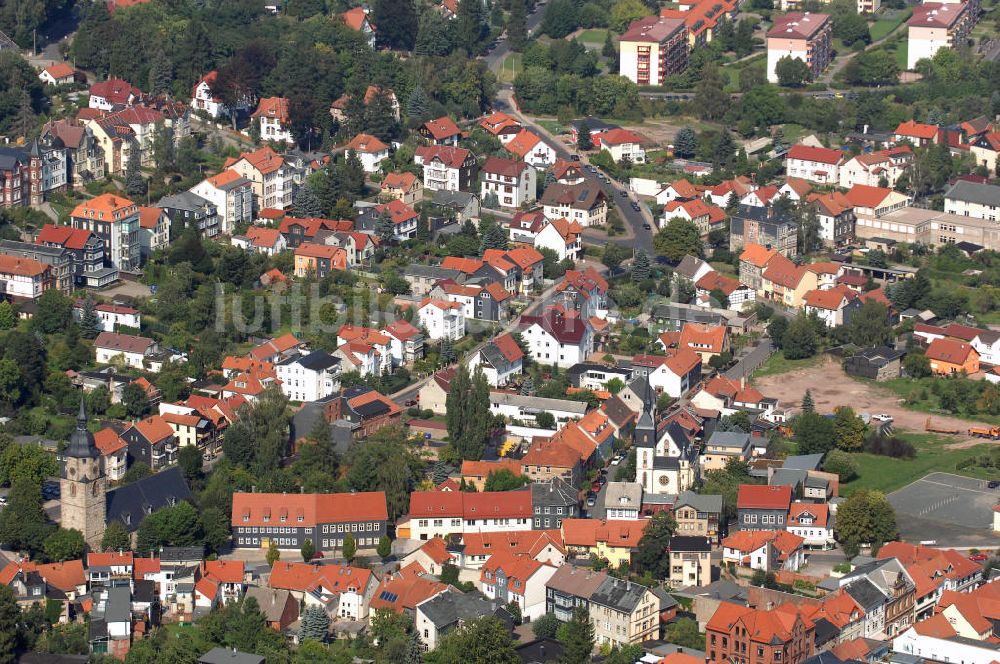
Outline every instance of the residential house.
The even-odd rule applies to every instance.
[[[533,132],[522,128],[512,139],[503,144],[504,148],[516,158],[521,160],[537,169],[544,169],[554,164],[557,157],[555,149]]]
[[[307,607],[320,606],[334,619],[362,621],[367,619],[369,606],[380,580],[369,569],[333,564],[317,565],[306,563],[291,563],[276,561],[272,567],[268,582],[270,588],[287,591],[298,601]]]
[[[900,377],[902,370],[902,359],[906,352],[887,347],[877,347],[862,350],[844,361],[844,370],[849,375],[862,377],[878,381],[889,380]]]
[[[967,343],[961,342],[948,338],[943,338],[932,341],[924,353],[930,362],[931,373],[948,376],[962,373],[969,374],[977,373],[980,369],[980,356],[974,347]]]
[[[492,199],[502,208],[518,208],[522,205],[534,201],[536,197],[536,183],[537,175],[535,169],[524,162],[489,156],[482,168],[482,180],[480,196],[484,206],[488,207]]]
[[[717,542],[721,534],[720,525],[722,514],[722,496],[714,495],[697,494],[691,491],[684,491],[678,495],[672,506],[673,515],[677,524],[677,532],[680,536],[691,537],[706,537]]]
[[[480,578],[480,590],[489,599],[502,606],[512,603],[516,604],[525,618],[531,620],[541,617],[545,612],[546,584],[555,572],[557,567],[523,556],[515,556],[507,552],[497,552],[487,560],[481,571]]]
[[[381,162],[389,157],[389,146],[376,137],[365,133],[360,133],[349,142],[345,149],[355,154],[361,162],[363,168],[366,173],[373,173],[379,170]]]
[[[609,577],[605,571],[595,571],[591,569],[570,564],[566,564],[559,567],[546,584],[546,613],[553,613],[561,622],[567,622],[571,620],[575,608],[581,608],[589,612],[590,598]]]
[[[463,460],[460,468],[461,479],[468,486],[474,487],[476,491],[483,491],[487,480],[491,474],[506,470],[516,476],[522,476],[522,465],[519,460],[513,459],[500,458],[496,460],[484,461]]]
[[[773,301],[790,308],[795,309],[801,308],[805,295],[809,292],[818,288],[818,279],[816,273],[808,270],[806,266],[797,265],[782,255],[771,260],[762,275],[762,291],[763,299]]]
[[[909,146],[904,145],[893,148],[855,155],[841,165],[839,173],[839,187],[849,189],[858,184],[874,187],[894,187],[899,177],[909,168],[914,156],[912,150]]]
[[[459,628],[467,622],[484,617],[496,617],[509,622],[511,618],[505,609],[475,593],[463,593],[450,589],[422,601],[414,607],[414,629],[420,637],[422,644],[430,650],[436,648],[443,636]]]
[[[386,199],[398,199],[403,203],[411,206],[418,202],[422,199],[422,186],[420,181],[413,173],[405,172],[393,172],[386,175],[381,184],[381,196]]]
[[[616,128],[600,133],[600,144],[601,148],[608,151],[616,163],[628,162],[634,164],[640,164],[645,163],[646,157],[643,143],[647,142],[645,138],[633,132],[620,128]]]
[[[369,219],[359,219],[356,225],[359,231],[369,232],[379,235],[378,223],[383,215],[387,215],[392,224],[392,239],[398,242],[402,242],[416,237],[419,220],[419,215],[409,206],[396,198],[387,202],[371,208],[374,213],[371,218],[374,222],[369,228],[365,222]]]
[[[982,219],[994,222],[998,221],[998,209],[1000,209],[1000,186],[971,182],[964,180],[957,180],[948,190],[945,194],[945,213]]]
[[[695,586],[697,587],[706,586],[712,583],[712,566],[711,561],[712,539],[702,536],[675,536],[671,538],[668,553],[670,560],[670,572],[669,583],[676,588]]]
[[[502,145],[505,145],[515,138],[521,131],[521,126],[518,122],[502,111],[496,111],[484,117],[479,122],[479,126],[484,129],[487,133],[499,140]]]
[[[642,537],[647,521],[642,519],[632,521],[620,520],[611,521],[594,519],[564,519],[562,526],[563,542],[568,552],[586,555],[593,554],[608,561],[610,567],[616,567],[623,562],[630,563],[632,550],[634,551]]]
[[[109,79],[95,83],[90,87],[88,104],[89,108],[105,111],[119,110],[142,99],[144,95],[141,91],[122,79],[110,78]]]
[[[288,358],[273,365],[282,393],[292,401],[304,402],[324,399],[338,392],[340,388],[340,360],[323,350],[317,350],[307,354]]]
[[[284,210],[291,207],[293,194],[296,187],[295,181],[296,175],[295,169],[281,156],[268,146],[266,146],[249,153],[241,153],[239,157],[227,159],[223,167],[232,170],[251,183],[255,210],[271,209]]]
[[[737,212],[730,216],[730,245],[733,249],[745,247],[750,244],[758,244],[788,257],[798,254],[797,239],[797,224],[790,214],[777,210],[773,207],[757,207],[740,204]],[[751,285],[741,274],[740,281]]]
[[[690,221],[698,228],[699,235],[704,238],[713,230],[721,229],[724,225],[727,216],[724,210],[697,198],[689,200],[676,200],[668,202],[663,209],[663,214],[659,221],[660,229],[666,228],[671,218],[678,217]]]
[[[536,397],[501,391],[491,391],[490,396],[490,410],[495,415],[502,415],[509,421],[516,421],[534,424],[536,415],[541,412],[549,412],[555,419],[557,426],[563,425],[570,421],[582,418],[587,410],[587,403],[573,400],[542,397]]]
[[[232,245],[254,253],[260,253],[270,257],[288,250],[287,242],[279,229],[266,227],[253,226],[248,228],[246,234],[233,236],[231,241]]]
[[[212,70],[200,78],[192,88],[190,105],[192,110],[201,111],[213,119],[217,119],[224,115],[231,115],[231,111],[213,91],[213,87],[216,83],[218,75],[217,70]],[[236,111],[247,111],[247,104],[237,104]]]
[[[161,415],[153,415],[141,420],[134,422],[121,434],[122,439],[128,444],[128,462],[130,466],[136,463],[142,463],[148,466],[155,472],[177,462],[178,442],[173,429]]]
[[[114,429],[107,427],[94,433],[95,444],[101,455],[103,468],[105,476],[109,482],[118,482],[123,478],[127,469],[127,449],[128,445]]]
[[[855,292],[844,286],[837,287],[825,290],[817,289],[807,292],[802,301],[806,314],[815,313],[824,323],[827,327],[832,328],[847,324],[850,318],[850,311],[858,309],[862,305],[860,296]]]
[[[567,316],[575,315],[589,320],[593,318],[604,319],[609,308],[608,296],[609,282],[592,267],[588,267],[582,270],[567,270],[562,281],[557,286],[556,293],[553,299],[555,306],[565,311]]]
[[[507,333],[496,337],[489,341],[474,355],[467,362],[471,372],[481,370],[491,386],[496,387],[508,384],[512,378],[521,374],[524,354],[511,334]]]
[[[257,603],[268,627],[280,632],[287,629],[299,619],[299,604],[288,590],[278,590],[271,588],[253,586],[247,589],[245,594],[247,598],[253,598]]]
[[[42,127],[39,140],[52,145],[57,137],[66,149],[66,160],[67,182],[75,189],[80,189],[87,183],[105,174],[104,153],[97,141],[91,128],[84,124],[72,119],[62,120],[51,120]]]
[[[220,222],[217,208],[209,201],[189,191],[184,191],[178,193],[165,196],[157,203],[157,207],[162,208],[170,220],[171,227],[177,232],[181,232],[185,229],[194,229],[200,236],[212,238],[220,234]]]
[[[892,637],[903,633],[914,621],[916,587],[902,563],[897,558],[888,558],[857,566],[848,574],[839,579],[839,585],[864,607],[865,611],[873,618],[871,625],[865,627]]]
[[[394,366],[399,366],[412,363],[424,357],[425,352],[424,337],[418,328],[404,320],[398,320],[386,325],[380,332],[390,339],[389,350]]]
[[[331,399],[327,402],[326,409],[328,421],[344,420],[350,424],[353,438],[365,438],[388,426],[401,426],[402,408],[388,397],[373,389],[365,387],[353,387],[342,391],[340,397]]]
[[[0,293],[8,298],[25,299],[33,300],[39,298],[47,289],[55,287],[55,283],[50,266],[32,259],[2,254],[0,258]]]
[[[248,224],[253,221],[254,194],[252,181],[230,167],[215,176],[207,177],[188,191],[208,201],[215,207],[219,222],[219,232],[224,235],[230,235],[237,226]]]
[[[76,81],[76,72],[68,63],[56,62],[44,69],[38,74],[38,78],[45,84],[54,86],[71,84]]]
[[[836,545],[834,529],[835,519],[827,504],[821,503],[794,502],[790,507],[787,525],[787,531],[804,539],[804,547],[811,549],[833,549]]]
[[[345,324],[338,330],[337,337],[338,348],[353,342],[360,342],[372,348],[376,358],[376,362],[372,369],[376,374],[390,373],[392,367],[392,354],[390,349],[391,339],[385,334],[373,328]]]
[[[565,219],[561,217],[544,224],[534,239],[534,245],[535,249],[545,248],[554,251],[560,260],[568,259],[575,261],[580,258],[580,253],[583,249],[583,226],[578,222]]]
[[[980,135],[970,142],[969,151],[975,159],[977,165],[987,168],[988,172],[995,173],[998,165],[998,154],[1000,154],[1000,131],[991,131]]]
[[[462,132],[451,118],[447,116],[442,117],[428,121],[419,127],[419,133],[423,136],[431,141],[433,145],[446,145],[457,146],[462,136]]]
[[[471,190],[478,174],[478,166],[475,156],[467,149],[451,146],[432,145],[418,147],[415,151],[414,163],[423,167],[423,184],[426,189],[433,191],[467,191]]]
[[[749,433],[738,431],[725,431],[715,430],[703,445],[701,466],[704,471],[724,469],[729,460],[733,459],[739,461],[748,462],[752,460],[755,455]]]
[[[709,272],[695,282],[697,301],[707,306],[725,308],[739,313],[756,301],[756,291],[738,280],[721,274],[713,270]],[[724,301],[718,301],[714,299],[720,294],[724,297]]]
[[[508,292],[497,282],[492,282],[486,286],[478,285],[462,285],[449,282],[441,282],[427,294],[432,299],[445,300],[462,305],[465,318],[492,321],[506,320],[508,314],[509,306],[512,295]]]
[[[800,143],[791,147],[785,155],[785,169],[788,176],[798,177],[817,184],[826,185],[838,185],[840,180],[840,167],[844,160],[844,155],[843,151],[812,146]]]
[[[908,29],[907,40],[907,70],[916,70],[919,60],[932,58],[940,49],[954,49],[966,45],[971,31],[978,17],[969,6],[972,3],[946,2],[928,2],[916,6],[912,15],[907,22]]]
[[[306,539],[311,539],[317,551],[330,552],[340,549],[347,534],[352,535],[359,549],[373,549],[387,532],[387,513],[385,493],[378,491],[372,492],[288,494],[236,492],[233,496],[232,525],[232,544],[238,548],[267,549],[272,543],[280,549],[299,550]]]
[[[544,256],[532,247],[521,246],[506,250],[488,249],[483,253],[483,260],[499,272],[515,277],[515,284],[508,288],[505,282],[505,288],[513,293],[529,294],[542,287]],[[516,279],[519,274],[521,279]]]
[[[792,497],[792,489],[788,486],[774,486],[740,485],[738,493],[737,508],[737,529],[742,530],[785,530]]]
[[[113,332],[121,327],[131,328],[137,330],[141,327],[141,315],[139,311],[128,306],[104,303],[92,303],[100,330],[106,332]],[[74,304],[72,311],[73,318],[78,322],[82,319],[86,304],[83,300],[77,300]]]
[[[371,21],[370,11],[367,6],[362,5],[348,10],[340,15],[348,27],[360,33],[366,40],[370,48],[374,49],[376,44],[377,26]]]
[[[616,647],[639,644],[654,638],[659,634],[660,622],[660,599],[648,586],[608,576],[590,596],[589,603],[591,622],[594,627],[594,637],[595,643]]]
[[[554,183],[545,188],[541,200],[545,216],[550,220],[565,220],[583,227],[598,226],[602,225],[606,222],[608,206],[606,194],[595,184],[585,183],[576,185],[567,185]]]
[[[143,262],[147,261],[155,252],[164,250],[169,246],[171,219],[165,210],[159,207],[151,207],[139,206],[139,229],[140,257]]]
[[[159,349],[158,345],[154,340],[149,338],[105,331],[100,333],[94,341],[96,362],[100,364],[112,364],[120,358],[124,365],[138,369],[145,369],[146,359],[157,353]]]
[[[756,292],[762,291],[762,275],[770,260],[779,253],[775,249],[752,242],[744,245],[739,258],[739,282],[745,284]]]
[[[288,99],[281,97],[268,97],[260,100],[257,108],[250,117],[259,124],[259,131],[260,139],[264,141],[285,142],[293,145],[296,139],[292,136]]]
[[[466,323],[463,306],[456,302],[435,299],[425,298],[420,304],[417,310],[418,319],[422,327],[428,331],[428,337],[433,340],[447,339],[455,341],[465,336]]]
[[[548,171],[546,178],[550,174],[555,178],[556,182],[569,185],[579,184],[585,181],[584,169],[579,162],[557,158],[556,162]]]
[[[818,237],[826,246],[841,247],[853,242],[855,235],[855,216],[853,206],[844,194],[837,192],[810,195],[808,201],[814,208],[819,223],[818,230]]]
[[[544,481],[536,481],[531,483],[532,503],[534,511],[533,528],[537,532],[551,528],[561,529],[564,518],[580,518],[579,494],[576,488],[557,477]],[[551,546],[556,547],[561,551],[561,536],[557,536],[555,543]]]
[[[667,394],[677,399],[686,393],[697,384],[701,376],[702,358],[698,353],[686,348],[674,349],[667,356],[651,355],[637,355],[632,358],[633,377],[644,377],[656,392]]]
[[[574,316],[565,315],[554,309],[548,309],[539,316],[521,316],[518,322],[529,353],[534,360],[542,364],[553,364],[563,368],[567,368],[585,360],[593,350],[593,329],[588,321]]]
[[[678,343],[678,348],[691,350],[698,354],[703,364],[708,364],[713,357],[718,357],[729,351],[730,343],[728,328],[724,326],[713,326],[696,323],[686,323],[682,329]]]
[[[322,279],[335,270],[345,272],[348,268],[348,261],[346,249],[329,245],[305,242],[294,248],[294,273],[296,277],[315,279]]]

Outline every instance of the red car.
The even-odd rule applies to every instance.
[[[989,556],[985,553],[979,553],[968,556],[969,560],[979,562],[987,560]]]

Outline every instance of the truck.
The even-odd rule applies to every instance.
[[[950,428],[944,426],[934,425],[931,418],[927,417],[925,424],[925,430],[929,432],[949,434],[958,434],[962,433],[960,429]]]
[[[973,426],[968,429],[968,434],[970,437],[985,438],[989,438],[995,440],[1000,439],[1000,426]]]

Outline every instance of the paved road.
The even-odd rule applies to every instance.
[[[751,373],[770,357],[774,350],[770,339],[764,337],[761,342],[748,353],[738,360],[734,366],[725,372],[725,377],[734,380],[739,380],[745,377],[748,379]]]

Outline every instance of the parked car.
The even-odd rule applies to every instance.
[[[611,465],[615,466],[619,464],[620,464],[622,459],[618,456],[614,456],[611,461]]]
[[[410,399],[405,402],[405,407],[409,407],[416,406],[418,402],[414,399]]]
[[[590,508],[596,504],[596,496],[590,495],[588,495],[587,500],[587,504]]]
[[[997,489],[995,488],[1000,487],[1000,481],[994,480],[995,481],[990,481],[988,484],[988,488],[993,489]]]
[[[649,223],[646,223],[642,225],[645,230],[651,230],[652,228],[650,224]]]
[[[970,561],[980,562],[988,559],[988,554],[980,552],[976,554],[971,555],[968,557]]]
[[[892,422],[894,418],[890,415],[882,413],[883,414],[875,414],[871,416],[872,420],[883,422]]]

